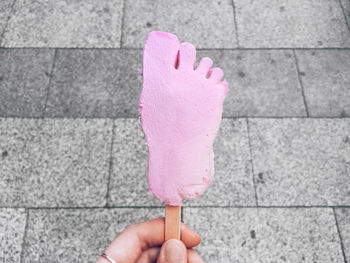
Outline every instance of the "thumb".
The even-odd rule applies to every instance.
[[[161,248],[160,253],[158,257],[157,263],[187,263],[187,251],[186,247],[183,242],[180,241],[175,239],[170,239],[163,244]]]

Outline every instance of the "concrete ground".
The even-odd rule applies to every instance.
[[[224,107],[224,118],[215,145],[216,178],[206,193],[198,199],[184,203],[183,221],[202,236],[203,241],[198,250],[205,262],[350,262],[350,0],[192,0],[84,0],[0,0],[0,262],[93,262],[109,243],[126,225],[163,215],[162,204],[149,194],[146,178],[147,152],[137,114],[137,104],[142,82],[141,75],[142,47],[147,33],[153,30],[169,31],[178,35],[180,40],[194,43],[199,48],[198,57],[209,56],[223,69],[230,88]]]

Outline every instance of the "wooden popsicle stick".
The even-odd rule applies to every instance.
[[[170,239],[176,239],[180,240],[181,222],[181,206],[174,206],[166,205],[165,210],[165,241],[166,241]]]

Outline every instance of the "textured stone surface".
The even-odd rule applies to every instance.
[[[24,209],[20,209],[0,208],[0,262],[20,262],[20,257],[21,253],[26,221],[26,213]]]
[[[47,108],[45,116],[50,117],[131,117],[137,117],[138,103],[139,96],[142,86],[142,78],[140,74],[142,70],[142,50],[76,50],[59,50],[50,87],[50,91]]]
[[[350,154],[350,119],[250,119],[249,122],[255,178],[257,185],[258,205],[281,205],[285,206],[292,205],[350,205],[350,178],[349,174]]]
[[[349,32],[350,30],[350,1],[348,0],[340,0],[342,7],[344,11],[344,13],[346,17],[348,24]]]
[[[148,154],[147,147],[141,127],[140,121],[137,119],[117,119],[115,122],[115,132],[113,148],[112,171],[110,182],[109,197],[109,205],[122,206],[162,206],[162,203],[154,196],[150,193],[147,178],[147,166]]]
[[[317,116],[321,117],[330,116],[346,116],[350,117],[350,50],[312,50],[308,51],[297,51],[296,53],[301,74],[300,75],[304,88],[305,95],[310,116]]]
[[[324,208],[295,209],[269,208],[265,209],[247,208],[185,208],[184,213],[184,222],[187,224],[201,235],[202,241],[198,249],[205,262],[323,262],[334,262],[343,263],[342,252],[332,209]]]
[[[350,208],[339,208],[335,210],[338,223],[340,232],[342,239],[344,251],[348,263],[350,260]]]
[[[28,228],[24,246],[23,262],[95,262],[98,257],[108,245],[127,225],[162,216],[164,209],[138,209],[122,208],[120,209],[80,209],[76,210],[72,209],[66,210],[31,210],[29,216]]]
[[[112,120],[87,120],[77,119],[73,120],[61,119],[52,120],[24,119],[0,119],[0,169],[1,173],[0,182],[0,206],[27,206],[31,207],[46,206],[52,207],[61,206],[105,206],[106,198],[107,182],[110,157],[110,149],[112,130]]]
[[[138,101],[142,85],[142,48],[147,35],[151,30],[164,30],[178,35],[180,40],[191,42],[201,49],[197,54],[198,58],[208,56],[214,60],[214,65],[223,68],[230,90],[224,104],[224,119],[214,146],[216,171],[212,185],[200,198],[184,202],[183,220],[202,236],[199,251],[205,262],[350,262],[350,119],[325,117],[350,117],[350,52],[342,47],[350,47],[350,32],[344,16],[350,21],[350,0],[266,0],[262,1],[230,0],[154,0],[86,0],[0,0],[0,109],[0,218],[0,262],[25,262],[93,262],[113,238],[127,225],[163,215],[163,204],[149,193],[147,179],[147,148],[137,115]],[[302,47],[295,49],[309,114],[320,119],[291,119],[285,117],[302,117],[306,116],[293,50],[285,48]],[[286,208],[246,208],[256,205],[253,178],[256,184],[259,206],[282,206]],[[332,209],[307,206],[334,206],[340,234],[337,230]],[[231,118],[251,116],[248,128],[245,119]],[[46,103],[46,119],[29,119],[43,116]],[[106,204],[124,208],[101,208]],[[340,237],[347,260],[343,259]],[[239,45],[248,49],[233,50]],[[55,51],[46,47],[63,47]],[[287,206],[301,206],[305,208],[293,208]],[[272,119],[255,119],[260,116]],[[115,129],[112,142],[113,121]],[[49,85],[53,63],[53,75]],[[252,150],[253,167],[250,162]],[[234,13],[238,24],[234,24]],[[102,119],[80,119],[81,117]]]
[[[231,206],[235,205],[247,206],[256,204],[251,165],[246,120],[242,119],[235,120],[231,119],[223,119],[214,145],[215,163],[215,173],[212,183],[204,194],[196,199],[185,202],[184,205],[215,206]]]
[[[346,47],[350,47],[350,35],[339,2],[334,0],[302,0],[298,1],[290,0],[277,0],[257,1],[235,0],[237,19],[237,24],[239,40],[239,44],[244,47]]]
[[[292,51],[286,50],[252,50],[238,51],[222,50],[220,51],[201,51],[197,53],[198,60],[203,57],[208,56],[214,61],[214,65],[222,68],[225,74],[225,78],[229,84],[229,90],[224,103],[224,116],[305,116],[306,112],[303,102],[302,94],[298,79],[295,61]]]
[[[42,49],[0,49],[0,116],[6,117],[10,116],[31,117],[38,117],[42,116],[44,109],[51,69],[53,62],[54,50]]]
[[[0,3],[0,44],[1,42],[1,38],[2,34],[5,29],[8,19],[11,13],[12,9],[13,1],[15,0],[2,0]]]
[[[227,0],[211,0],[191,1],[181,0],[177,1],[169,0],[141,0],[136,3],[131,0],[126,0],[122,45],[128,47],[143,47],[145,41],[148,33],[154,30],[170,32],[177,35],[182,42],[191,42],[198,48],[229,48],[236,47],[235,27],[234,22],[232,2]]]
[[[61,0],[17,0],[14,7],[14,11],[7,28],[1,45],[11,47],[114,47],[120,47],[122,8],[122,0],[98,0],[100,1],[88,0],[69,1]]]

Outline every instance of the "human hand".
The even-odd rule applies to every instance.
[[[201,240],[199,236],[182,223],[181,226],[181,241],[172,239],[164,243],[164,233],[165,225],[164,218],[159,218],[148,221],[128,226],[125,229],[122,233],[115,238],[105,251],[106,256],[107,255],[118,263],[149,263],[153,262],[162,263],[203,263],[202,259],[198,255],[193,248],[199,244]],[[107,259],[100,257],[96,263],[111,263]]]

